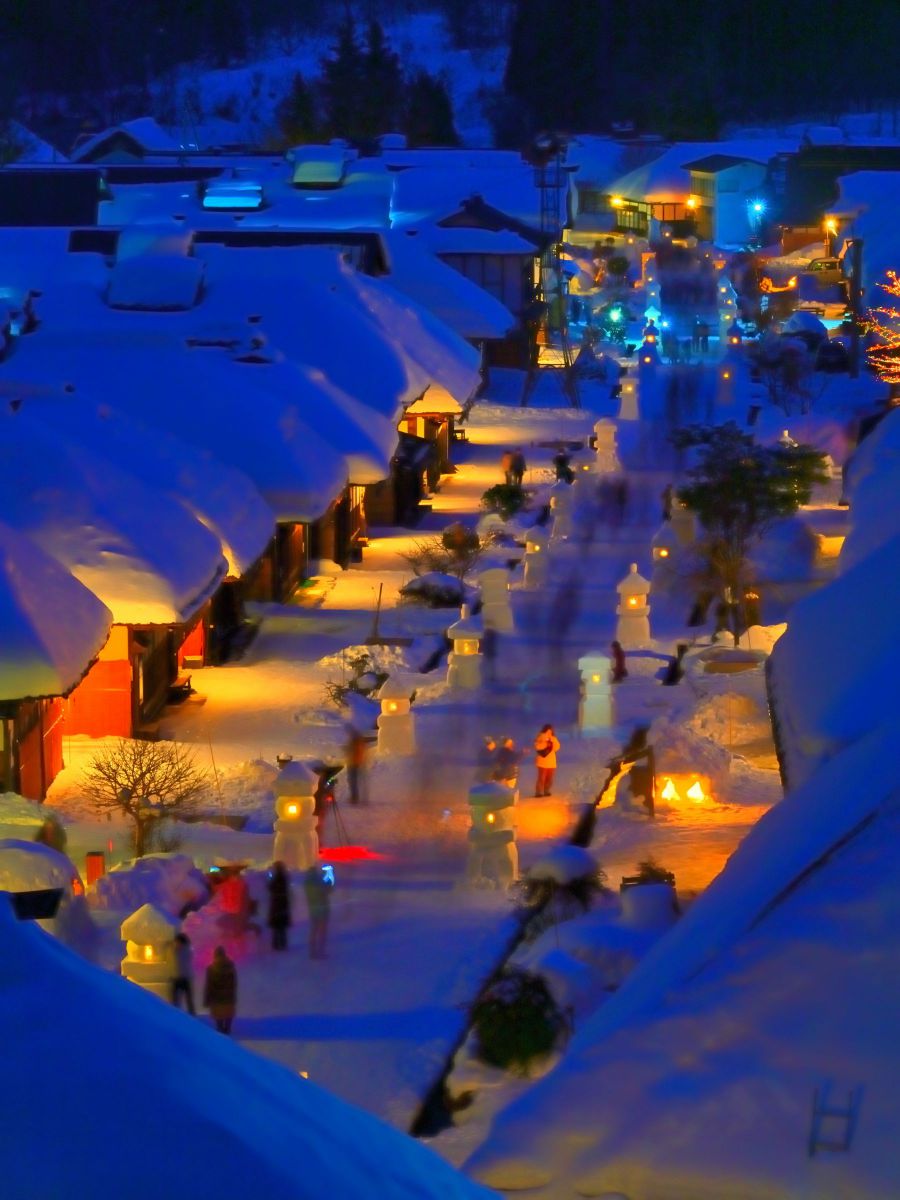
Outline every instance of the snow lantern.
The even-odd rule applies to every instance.
[[[696,533],[696,521],[695,514],[681,501],[674,497],[672,503],[670,524],[680,546],[689,546],[695,541]]]
[[[148,902],[126,919],[121,926],[121,937],[126,943],[126,955],[119,966],[122,976],[167,1001],[171,1000],[172,984],[176,974],[174,939],[180,928],[180,921]]]
[[[380,752],[402,756],[412,755],[416,748],[415,718],[411,710],[412,687],[401,675],[392,675],[384,682],[377,695],[381,710],[376,722],[378,730],[378,748]]]
[[[572,507],[576,495],[571,484],[564,480],[559,480],[550,490],[550,506],[553,520],[551,530],[551,536],[554,541],[564,540],[572,535],[573,529]]]
[[[652,589],[668,585],[672,580],[676,572],[676,567],[680,545],[677,535],[671,526],[671,521],[663,523],[651,541],[651,553],[653,565],[652,576]]]
[[[644,310],[644,315],[647,325],[652,325],[659,329],[662,314],[659,308],[655,304],[651,304]],[[646,334],[646,328],[644,332]]]
[[[716,390],[716,400],[719,405],[726,406],[733,404],[735,396],[736,371],[733,363],[727,359],[718,367]]]
[[[288,870],[306,870],[318,862],[319,847],[315,809],[315,794],[319,781],[312,769],[300,762],[291,761],[284,765],[274,782],[276,817],[274,832],[273,861],[281,861]]]
[[[733,352],[742,346],[743,340],[742,330],[736,319],[735,319],[729,327],[727,331],[727,346],[729,351]]]
[[[532,526],[525,535],[524,585],[526,589],[535,589],[542,586],[546,582],[548,563],[548,536],[546,528],[539,526]]]
[[[596,457],[593,450],[586,447],[573,454],[570,462],[570,466],[574,474],[571,490],[573,508],[581,508],[593,503],[595,496],[595,479]],[[571,536],[570,528],[566,536]]]
[[[619,601],[616,611],[617,617],[616,638],[624,648],[635,648],[645,644],[650,640],[649,605],[650,582],[641,576],[638,572],[636,563],[631,563],[628,575],[617,586]]]
[[[499,782],[491,781],[474,785],[468,793],[471,821],[469,833],[469,851],[466,873],[468,881],[476,886],[500,887],[509,885],[518,879],[518,854],[515,838],[515,819],[516,791]]]
[[[595,464],[595,454],[588,448],[582,448],[577,451],[571,456],[569,465],[575,476],[576,482],[582,475],[589,475],[593,471]]]
[[[549,503],[552,512],[556,512],[570,508],[572,503],[572,498],[571,485],[566,480],[560,479],[550,488],[549,495]]]
[[[502,633],[510,633],[514,631],[514,621],[509,594],[509,573],[505,567],[491,567],[480,572],[478,579],[482,601],[481,615],[484,626]]]
[[[622,466],[617,451],[617,427],[614,421],[608,418],[601,418],[594,424],[595,444],[595,462],[596,470],[601,473],[618,474],[622,473]]]
[[[673,807],[690,807],[712,803],[711,783],[708,777],[692,773],[678,773],[663,776],[658,793],[659,799]]]
[[[611,661],[607,656],[600,654],[589,654],[578,658],[578,668],[581,678],[581,685],[579,711],[579,729],[584,736],[599,736],[610,729],[614,723],[613,716],[611,677]]]
[[[622,387],[618,417],[620,421],[630,421],[639,419],[638,398],[636,385],[634,379],[624,379]]]
[[[717,298],[718,302],[719,322],[719,336],[722,344],[727,345],[729,332],[737,317],[737,294],[730,280],[724,274],[719,277]]]
[[[462,605],[460,619],[448,628],[447,633],[453,643],[453,648],[448,657],[448,671],[447,682],[450,687],[472,689],[480,687],[482,658],[480,651],[480,641],[483,631],[482,623],[471,617],[468,605]]]
[[[649,334],[645,329],[645,336],[640,349],[639,369],[642,379],[646,371],[654,370],[660,361],[655,328]]]

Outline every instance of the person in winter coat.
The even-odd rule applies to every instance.
[[[554,733],[552,725],[546,724],[541,729],[534,741],[535,757],[535,764],[537,771],[535,790],[535,797],[545,797],[551,795],[554,776],[557,765],[557,754],[560,749],[560,743]]]
[[[504,477],[504,482],[508,485],[513,482],[512,472],[513,470],[514,456],[512,450],[506,450],[501,458],[501,467]]]
[[[485,735],[476,760],[476,782],[483,783],[495,778],[495,773],[498,750],[497,740],[492,735]]]
[[[213,959],[206,971],[204,993],[204,1004],[208,1009],[218,1031],[229,1035],[236,1010],[237,992],[237,973],[235,965],[221,945],[215,948]]]
[[[346,768],[350,803],[354,805],[367,802],[366,771],[366,763],[368,751],[368,744],[364,736],[357,729],[350,729],[346,746]]]
[[[304,885],[309,915],[309,958],[322,959],[326,957],[326,947],[330,910],[330,884],[325,874],[325,868],[317,864],[308,869],[304,876]]]
[[[612,660],[611,679],[612,683],[617,683],[622,681],[628,674],[625,653],[619,641],[615,640],[611,644]]]
[[[493,778],[509,787],[515,787],[518,774],[520,755],[514,741],[511,737],[505,737],[502,742],[496,756],[496,763]]]
[[[272,950],[287,950],[287,931],[291,924],[291,907],[290,878],[282,862],[276,860],[272,867],[267,884],[269,896],[268,924],[272,932]]]
[[[172,1002],[176,1007],[180,1007],[180,996],[184,995],[187,1012],[191,1015],[196,1015],[193,994],[193,955],[190,941],[186,934],[179,932],[174,938],[174,947],[176,974],[172,982]]]
[[[513,453],[512,458],[510,476],[511,474],[511,482],[521,487],[527,468],[526,460],[523,454],[519,449]]]

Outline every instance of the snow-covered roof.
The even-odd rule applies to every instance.
[[[512,230],[494,230],[460,226],[442,226],[433,224],[420,226],[417,235],[423,244],[436,255],[465,254],[527,256],[532,258],[538,253],[535,244]]]
[[[190,252],[193,234],[183,223],[172,219],[162,218],[154,220],[139,221],[125,227],[120,231],[116,243],[116,259],[117,263],[124,259],[134,257],[170,255],[185,256]]]
[[[204,278],[204,264],[196,258],[165,254],[148,253],[131,255],[116,261],[111,272],[108,291],[108,303],[114,308],[154,311],[175,311],[193,308],[198,302]]]
[[[711,886],[574,1036],[560,1065],[504,1111],[467,1167],[480,1181],[511,1190],[532,1187],[534,1199],[614,1195],[639,1200],[688,1195],[693,1200],[847,1195],[872,1200],[896,1193],[900,1179],[900,1155],[894,1129],[896,969],[900,930],[893,917],[900,895],[894,863],[900,827],[900,794],[895,783],[896,725],[870,733],[760,819]],[[814,1099],[841,1110],[859,1087],[864,1088],[850,1153],[810,1155]],[[821,1139],[841,1140],[843,1123],[825,1122]]]
[[[634,200],[649,202],[675,202],[690,194],[690,173],[687,164],[715,155],[726,155],[739,160],[766,163],[778,153],[797,151],[798,139],[767,138],[712,142],[681,142],[669,147],[659,156],[611,182],[606,190],[611,194]]]
[[[622,144],[610,138],[590,135],[577,135],[569,140],[566,150],[566,166],[575,166],[574,177],[577,184],[603,188],[621,172],[626,151]]]
[[[505,306],[458,271],[442,262],[428,247],[420,243],[417,236],[393,231],[384,237],[390,266],[389,282],[443,321],[464,338],[477,340],[502,338],[516,326],[516,319]]]
[[[108,638],[112,615],[99,599],[37,545],[0,522],[0,701],[65,695],[76,685]]]
[[[173,151],[179,149],[178,143],[151,117],[140,117],[110,127],[80,142],[71,153],[72,162],[80,162],[89,158],[93,152],[118,133],[126,134],[131,138],[145,151]]]
[[[843,571],[858,562],[875,549],[900,533],[900,410],[891,410],[856,448],[848,464],[845,490],[850,502],[850,530],[841,552],[840,565]]]
[[[60,164],[68,161],[66,157],[52,145],[39,137],[21,123],[14,120],[9,120],[8,125],[11,136],[15,144],[20,147],[20,152],[14,161],[18,164],[40,165],[47,164]]]
[[[220,584],[226,570],[218,539],[174,500],[144,484],[113,461],[76,443],[25,406],[14,412],[7,406],[0,410],[0,519],[29,537],[99,597],[111,611],[114,622],[129,624],[170,624],[187,620]]]
[[[405,169],[396,174],[391,209],[391,227],[396,228],[420,228],[446,217],[457,211],[465,201],[479,195],[487,204],[514,219],[537,229],[541,227],[541,199],[533,168],[519,159],[518,163],[505,163],[501,167],[470,165],[468,152],[459,150],[457,162],[450,161],[454,151],[445,151],[446,165]],[[566,188],[561,189],[559,221],[561,227],[566,218]]]
[[[68,1195],[74,1180],[89,1180],[92,1193],[105,1196],[127,1193],[131,1200],[155,1200],[177,1181],[178,1191],[197,1196],[278,1196],[285,1200],[319,1200],[323,1197],[405,1196],[423,1200],[489,1200],[489,1193],[464,1178],[428,1148],[276,1064],[246,1050],[130,983],[93,966],[27,922],[16,922],[6,904],[0,906],[0,1024],[17,1032],[4,1048],[4,1085],[16,1102],[7,1106],[0,1159],[5,1200]],[[53,1108],[53,1151],[48,1153],[48,1102]]]
[[[82,445],[117,463],[127,463],[129,472],[148,486],[170,495],[218,537],[229,575],[239,576],[256,562],[274,534],[275,516],[246,475],[214,458],[208,451],[190,445],[174,435],[135,420],[107,404],[93,402],[89,394],[66,395],[50,389],[23,386],[0,377],[0,398],[24,397],[23,408],[34,413],[75,444]]]

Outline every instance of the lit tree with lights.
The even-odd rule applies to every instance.
[[[900,278],[896,271],[887,271],[888,282],[879,284],[891,300],[885,305],[868,309],[866,328],[877,339],[867,352],[868,362],[881,381],[894,386],[900,385],[900,300]]]

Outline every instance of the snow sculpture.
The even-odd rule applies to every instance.
[[[717,373],[716,388],[716,405],[726,407],[733,405],[735,398],[736,371],[734,365],[727,360],[719,366]]]
[[[670,523],[673,531],[678,541],[681,546],[689,546],[695,541],[696,533],[696,523],[695,514],[676,498],[673,498]]]
[[[636,385],[633,379],[625,379],[622,384],[618,420],[623,421],[631,421],[639,419],[638,399]]]
[[[632,563],[628,574],[617,586],[619,601],[616,611],[617,615],[616,638],[624,648],[636,648],[650,641],[649,602],[650,582],[637,573],[637,563]]]
[[[489,512],[481,516],[476,525],[476,532],[480,539],[484,540],[493,536],[501,535],[506,531],[506,527],[505,523],[498,513],[493,512]]]
[[[480,687],[482,679],[482,656],[480,652],[480,640],[483,628],[480,622],[471,617],[468,605],[462,605],[460,619],[448,628],[447,633],[453,643],[453,648],[448,657],[448,670],[447,683],[449,687],[472,689]]]
[[[589,654],[578,659],[578,667],[581,677],[581,687],[579,709],[579,729],[584,736],[599,736],[610,729],[614,723],[611,684],[611,663],[609,658],[601,654]]]
[[[124,921],[120,930],[122,939],[126,941],[126,957],[121,961],[120,968],[122,976],[167,1001],[171,1001],[171,990],[176,971],[174,948],[174,939],[180,928],[179,921],[148,902]]]
[[[652,332],[645,336],[640,349],[639,368],[639,374],[642,382],[646,374],[651,374],[649,369],[653,369],[652,374],[655,374],[655,369],[660,361],[656,333]]]
[[[509,597],[509,572],[503,567],[488,568],[481,572],[478,579],[482,600],[481,614],[483,623],[486,628],[491,628],[501,633],[510,633],[514,631],[514,620]]]
[[[572,511],[574,494],[572,490],[572,485],[562,479],[554,485],[550,492],[550,506],[553,519],[551,530],[551,537],[553,541],[564,540],[572,535],[573,529]]]
[[[285,764],[274,783],[276,815],[273,861],[282,861],[288,871],[305,871],[319,861],[319,845],[315,812],[315,796],[318,780],[314,772],[303,763],[291,761]]]
[[[526,589],[532,590],[543,586],[546,581],[548,564],[548,535],[546,529],[540,526],[535,526],[526,531],[526,550],[524,564],[524,585]]]
[[[519,876],[517,847],[515,840],[515,818],[516,792],[502,783],[492,781],[473,785],[468,794],[472,823],[469,833],[469,852],[466,873],[467,881],[474,886],[503,887],[515,882]]]
[[[377,693],[382,710],[377,718],[378,736],[378,750],[383,753],[399,756],[408,756],[414,754],[416,749],[415,718],[410,709],[412,688],[399,676],[395,675],[388,678]]]
[[[662,315],[661,310],[655,304],[651,304],[644,310],[644,318],[648,325],[652,324],[659,328]]]
[[[659,529],[651,541],[651,552],[653,564],[652,575],[652,590],[668,586],[672,581],[676,572],[676,565],[678,560],[679,540],[677,535],[672,526],[671,521],[666,521]],[[673,510],[676,503],[673,499]]]
[[[589,448],[583,448],[571,456],[570,466],[575,476],[570,487],[570,493],[572,500],[571,509],[581,509],[594,502],[595,498],[595,479],[594,472],[596,465],[596,458],[594,452]]]
[[[622,465],[617,454],[617,427],[614,421],[607,418],[601,418],[594,424],[594,431],[596,439],[595,450],[595,460],[596,470],[601,473],[622,474]]]

